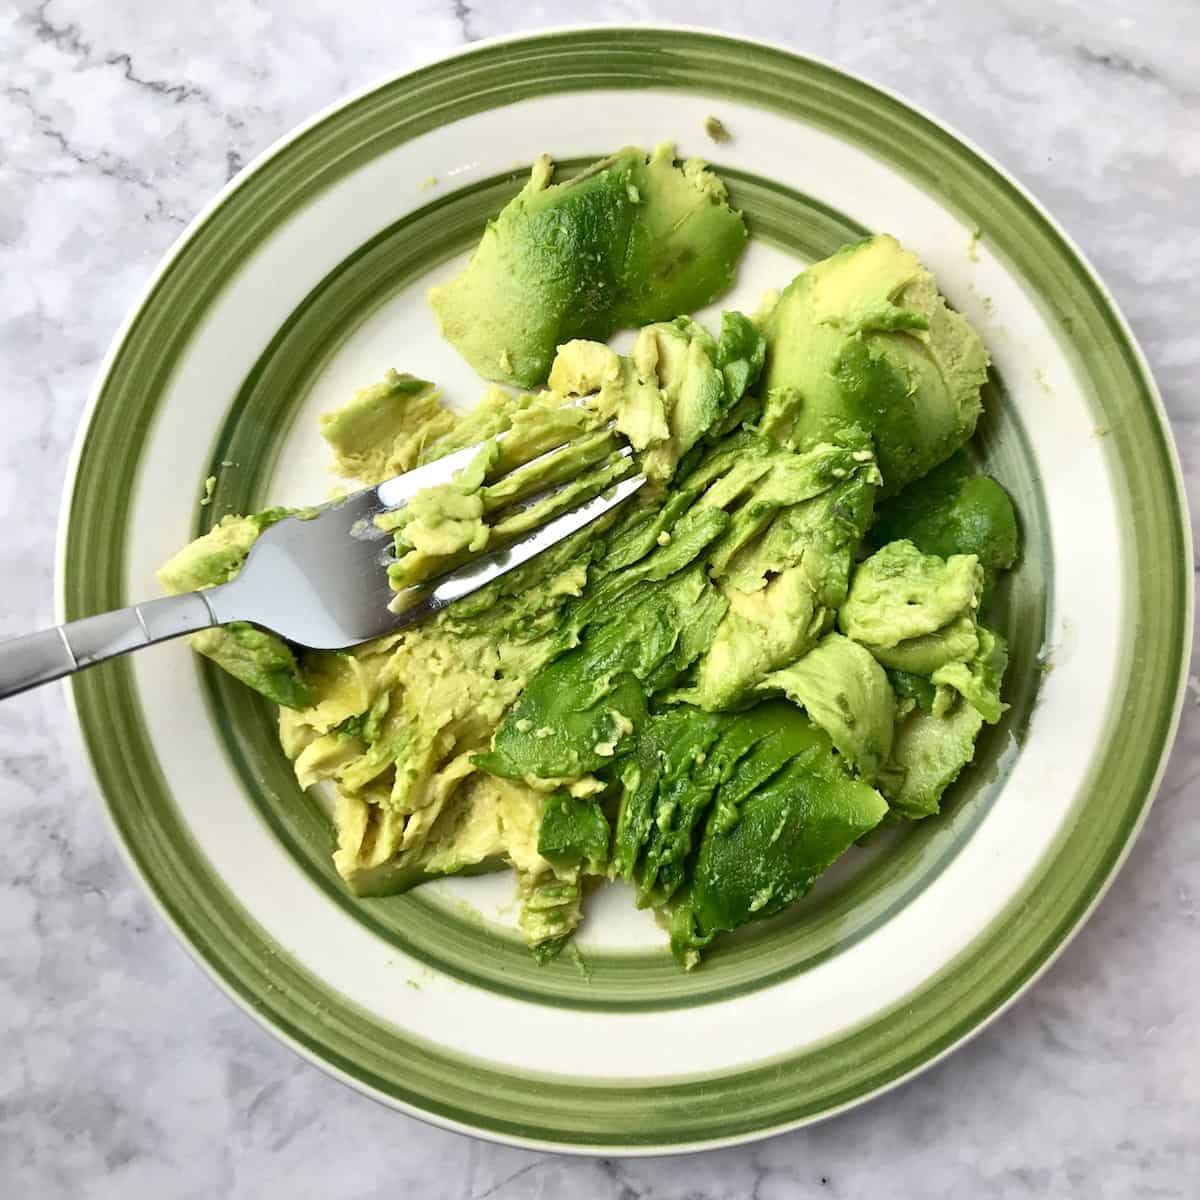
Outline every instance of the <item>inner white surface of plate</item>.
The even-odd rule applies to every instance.
[[[946,870],[893,920],[850,948],[798,977],[737,999],[735,1023],[726,1004],[616,1016],[537,1006],[433,976],[357,923],[313,886],[248,805],[208,720],[186,647],[177,644],[137,656],[133,667],[159,762],[197,843],[232,892],[273,939],[355,1003],[433,1042],[513,1067],[584,1076],[646,1078],[728,1069],[820,1041],[898,1002],[970,944],[1018,889],[1061,827],[1102,724],[1118,644],[1121,580],[1113,492],[1085,398],[1040,308],[981,242],[975,261],[967,256],[970,228],[884,165],[814,129],[768,113],[681,93],[612,92],[543,98],[470,117],[387,153],[301,210],[242,265],[213,318],[198,330],[151,434],[133,504],[127,583],[130,598],[156,595],[153,570],[186,540],[221,415],[273,335],[322,277],[373,235],[436,195],[418,187],[432,172],[445,190],[510,170],[545,150],[568,158],[676,138],[683,153],[712,153],[716,162],[760,174],[812,195],[872,229],[892,231],[923,258],[951,299],[985,336],[1033,445],[1050,515],[1055,613],[1068,614],[1087,655],[1060,655],[1043,688],[1027,737],[998,802]],[[393,366],[438,380],[455,403],[471,403],[483,386],[437,334],[423,298],[429,279],[397,296],[341,348],[293,429],[280,463],[271,499],[310,502],[324,498],[332,482],[314,418]],[[780,253],[755,246],[726,305],[753,308],[763,289],[788,282]],[[637,913],[612,922],[612,904],[585,936],[604,945],[643,945],[662,937]],[[711,111],[722,117],[735,139],[717,148],[704,145],[701,125]],[[475,902],[511,884],[502,878],[453,885]]]

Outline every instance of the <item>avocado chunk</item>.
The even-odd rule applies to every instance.
[[[635,753],[636,763],[652,768],[645,774],[638,773],[634,788],[625,788],[618,817],[617,850],[613,861],[617,870],[636,881],[638,906],[668,904],[686,881],[689,862],[706,814],[715,803],[725,823],[735,821],[741,800],[787,765],[796,749],[787,732],[799,714],[787,705],[769,702],[741,714],[711,714],[686,705],[656,713],[641,732]]]
[[[925,711],[931,711],[935,699],[936,688],[928,678],[911,672],[890,669],[885,671],[897,701],[897,719],[901,718],[918,707]]]
[[[538,852],[557,869],[584,869],[591,873],[601,873],[608,863],[611,829],[599,803],[593,799],[573,796],[564,791],[553,794],[546,799],[538,840]]]
[[[761,430],[768,436],[796,444],[819,433],[830,421],[855,422],[873,435],[883,481],[882,493],[890,496],[949,457],[973,434],[981,408],[980,390],[987,376],[988,355],[979,337],[959,314],[950,309],[916,256],[886,234],[852,243],[805,270],[786,288],[764,324],[767,343],[766,396]]]
[[[243,516],[228,515],[206,533],[181,549],[158,570],[157,578],[164,590],[170,594],[192,591],[229,582],[236,576],[255,541],[264,530],[290,514],[285,508],[273,508],[260,513]]]
[[[424,448],[451,431],[456,423],[456,417],[440,404],[438,388],[426,381],[389,369],[383,381],[359,390],[349,402],[333,412],[324,413],[319,417],[321,434],[334,453],[334,467],[339,474],[357,479],[366,484],[375,484],[412,469],[421,462]]]
[[[949,662],[941,666],[931,674],[930,681],[935,687],[953,689],[978,711],[985,722],[996,724],[1008,707],[1000,700],[1000,687],[1007,665],[1007,646],[1004,638],[981,626],[978,629],[978,649],[973,658]],[[935,699],[934,711],[938,707]]]
[[[858,566],[838,618],[842,633],[867,647],[885,667],[927,676],[948,661],[973,658],[979,646],[975,620],[983,583],[983,573],[974,555],[954,555],[945,560],[935,555],[924,555],[909,541],[892,542]]]
[[[708,556],[729,606],[715,639],[698,666],[694,689],[687,697],[705,709],[724,709],[743,701],[768,673],[800,658],[827,632],[846,596],[853,559],[870,520],[878,473],[865,433],[848,426],[831,439],[799,452],[771,448],[764,452],[744,441],[733,449],[734,466],[702,497],[701,505],[738,504],[729,528]]]
[[[640,378],[651,378],[656,384],[666,410],[666,436],[647,448],[642,460],[643,469],[651,480],[669,478],[677,462],[714,425],[726,404],[727,394],[724,377],[715,362],[716,346],[711,337],[698,323],[684,317],[673,322],[650,325],[640,331],[630,358]]]
[[[567,638],[583,637],[579,645],[558,657],[532,679],[495,734],[491,751],[477,756],[476,765],[494,774],[516,779],[555,779],[576,777],[606,767],[646,719],[646,697],[673,684],[706,644],[725,605],[700,568],[692,567],[663,581],[616,581],[585,609],[569,616]]]
[[[280,637],[243,622],[239,622],[198,632],[187,637],[190,647],[275,704],[294,709],[306,708],[316,700],[292,649]],[[158,580],[166,592],[173,594],[216,586],[234,579],[261,532],[289,514],[287,509],[277,508],[246,516],[226,516],[208,532],[187,545],[158,570]]]
[[[192,649],[208,658],[229,674],[276,704],[291,709],[305,708],[314,702],[314,695],[291,648],[277,636],[246,623],[235,623],[227,626],[205,630],[189,636],[188,641]]]
[[[519,874],[517,894],[520,902],[518,923],[536,961],[542,965],[553,959],[569,941],[581,918],[581,887],[577,877],[564,878],[553,872],[545,872],[538,874]]]
[[[631,882],[646,844],[650,840],[660,786],[671,788],[678,779],[687,778],[694,762],[703,755],[722,730],[724,718],[701,713],[687,706],[667,708],[649,720],[639,732],[633,751],[622,763],[620,776],[621,798],[614,841],[613,866],[617,874]]]
[[[781,691],[806,711],[810,718],[829,735],[835,747],[868,783],[873,781],[891,753],[896,704],[886,673],[867,649],[837,633],[829,633],[808,653],[789,666],[767,675],[759,687],[760,691]]]
[[[916,708],[897,723],[890,762],[878,778],[879,789],[899,815],[915,820],[938,814],[944,793],[974,756],[976,739],[984,721],[974,706],[959,698],[941,713]]]
[[[744,314],[731,310],[722,314],[722,326],[713,361],[722,374],[726,392],[726,408],[732,408],[757,382],[766,363],[766,342],[755,324]]]
[[[705,328],[687,316],[642,327],[629,356],[620,356],[602,343],[576,339],[559,347],[549,375],[549,388],[566,397],[595,395],[593,404],[602,421],[611,421],[639,454],[639,467],[648,478],[662,484],[671,478],[680,460],[740,402],[761,372],[765,356],[765,341],[748,319],[739,312],[724,313],[720,340],[714,340]]]
[[[899,703],[890,753],[877,771],[877,785],[901,815],[915,819],[937,812],[943,793],[973,756],[975,740],[984,722],[996,723],[1004,712],[999,692],[1007,660],[1005,640],[977,623],[976,617],[984,574],[975,556],[922,554],[913,543],[903,540],[890,543],[858,566],[838,620],[843,633],[861,644],[885,668]]]
[[[535,163],[528,183],[488,226],[466,269],[455,279],[430,291],[430,303],[442,333],[482,377],[529,388],[546,380],[557,346],[577,338],[604,341],[618,329],[669,319],[709,303],[729,286],[748,236],[741,215],[728,205],[725,185],[697,158],[676,166],[673,148],[667,143],[650,154],[629,147],[561,183],[552,183],[552,164],[545,155]]]
[[[819,874],[886,816],[888,805],[876,790],[852,778],[833,748],[828,736],[791,705],[771,704],[771,720],[786,751],[786,766],[746,787],[739,787],[739,769],[735,768],[710,811],[687,892],[674,910],[671,925],[671,949],[683,966],[695,966],[701,949],[718,933],[731,931],[750,921],[771,915],[808,893]],[[725,792],[737,793],[736,803],[726,798]]]
[[[683,862],[692,849],[693,832],[711,802],[721,774],[721,741],[729,726],[729,719],[685,706],[667,710],[655,717],[639,743],[637,754],[643,762],[652,755],[657,758],[657,776],[648,809],[644,814],[619,812],[618,825],[630,843],[636,828],[635,817],[640,825],[638,842],[622,848],[632,861],[639,908],[666,902],[683,880]],[[634,804],[645,803],[644,794],[629,797]]]
[[[974,473],[965,451],[960,451],[924,477],[908,485],[903,492],[878,507],[870,536],[877,545],[899,540],[908,540],[924,553],[949,558],[954,555],[975,555],[990,582],[998,572],[1013,567],[1019,552],[1019,534],[1014,507],[1008,493],[995,479]]]
[[[980,625],[978,629],[978,650],[968,661],[956,660],[939,667],[928,680],[902,674],[891,674],[898,693],[907,692],[913,701],[897,724],[891,754],[877,781],[880,789],[900,814],[914,820],[939,812],[943,794],[974,756],[976,739],[984,723],[996,724],[1007,707],[1000,701],[1000,689],[1007,663],[1007,647],[1003,638]]]

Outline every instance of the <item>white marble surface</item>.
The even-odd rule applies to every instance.
[[[57,688],[0,705],[0,1193],[12,1197],[493,1197],[613,1197],[629,1200],[807,1197],[1197,1196],[1200,1176],[1200,683],[1148,826],[1107,900],[1058,964],[1017,1007],[965,1049],[903,1089],[849,1115],[757,1146],[687,1158],[629,1161],[571,1159],[494,1147],[421,1125],[363,1099],[297,1059],[231,1005],[193,965],[158,920],[118,854],[79,756]],[[53,542],[67,453],[84,399],[110,337],[166,247],[212,192],[274,138],[343,92],[474,39],[566,21],[695,21],[755,35],[823,56],[904,93],[955,124],[1024,180],[1064,222],[1111,285],[1151,359],[1176,431],[1194,506],[1200,503],[1200,156],[1199,10],[1193,0],[998,0],[940,5],[913,0],[813,0],[801,5],[679,0],[551,3],[333,0],[185,3],[180,0],[20,0],[0,14],[0,637],[50,621]]]

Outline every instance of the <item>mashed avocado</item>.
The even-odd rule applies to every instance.
[[[198,634],[194,646],[279,706],[279,738],[302,786],[333,789],[337,871],[360,896],[401,891],[431,877],[510,866],[516,875],[521,929],[539,961],[553,957],[579,924],[586,878],[623,878],[670,927],[671,950],[689,968],[717,935],[776,912],[805,895],[821,872],[886,817],[927,818],[972,757],[981,726],[1001,720],[1005,640],[979,622],[987,586],[1018,557],[1016,514],[1000,484],[974,473],[963,447],[975,428],[988,355],[915,257],[887,235],[863,240],[808,268],[752,318],[728,311],[716,332],[684,314],[728,286],[747,235],[719,180],[696,160],[676,165],[670,148],[622,151],[563,184],[552,184],[548,159],[489,227],[465,272],[430,296],[443,333],[483,375],[534,390],[491,387],[466,415],[443,407],[434,384],[394,371],[320,421],[338,473],[369,485],[471,444],[481,447],[466,470],[378,520],[395,539],[394,587],[415,586],[641,470],[651,482],[625,507],[422,624],[341,653],[307,651],[246,625]],[[285,512],[224,519],[161,569],[163,587],[182,592],[233,578],[259,534]],[[641,325],[626,355],[602,340],[626,325]]]

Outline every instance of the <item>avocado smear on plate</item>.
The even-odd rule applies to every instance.
[[[522,932],[539,962],[554,956],[580,924],[586,879],[622,879],[666,927],[676,960],[690,969],[717,936],[779,911],[807,894],[821,872],[885,819],[918,819],[938,813],[945,791],[972,759],[981,726],[1002,719],[1006,642],[980,620],[990,586],[1019,556],[1017,517],[1002,485],[974,471],[966,448],[980,416],[988,353],[915,256],[886,233],[854,243],[804,270],[754,319],[729,311],[714,330],[687,316],[729,287],[748,234],[721,181],[698,159],[678,164],[666,145],[651,153],[627,148],[560,183],[543,157],[523,190],[491,221],[466,269],[429,296],[441,332],[492,385],[465,415],[445,406],[434,383],[393,371],[320,421],[338,473],[367,486],[468,445],[482,444],[470,467],[379,520],[396,541],[390,581],[399,590],[423,582],[641,470],[650,482],[629,504],[422,624],[340,653],[307,651],[245,624],[197,634],[192,646],[279,707],[279,739],[302,787],[325,786],[333,796],[337,870],[356,895],[397,893],[429,878],[508,865],[516,872]],[[235,575],[256,537],[286,510],[223,518],[163,566],[159,580],[171,592],[216,585]],[[627,327],[641,327],[624,355],[604,340]]]

